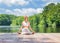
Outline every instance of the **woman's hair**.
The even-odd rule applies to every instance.
[[[24,16],[24,19],[28,19],[28,16]]]

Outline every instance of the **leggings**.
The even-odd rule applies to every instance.
[[[32,34],[32,32],[28,29],[24,28],[23,27],[21,35],[22,34]]]

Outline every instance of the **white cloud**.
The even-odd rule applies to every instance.
[[[35,8],[30,8],[26,9],[15,9],[13,10],[17,13],[15,14],[21,15],[19,14],[23,15],[27,15],[28,16],[39,13],[42,13],[43,9],[41,8],[33,9]]]
[[[42,13],[43,9],[44,8],[37,8],[37,13]]]
[[[51,3],[57,4],[57,2],[49,2],[44,5],[46,6]]]
[[[34,14],[41,13],[42,13],[43,9],[41,8],[36,8],[38,9],[30,8],[26,9],[22,8],[24,9],[12,9],[14,10],[5,9],[5,13],[8,14],[13,14],[19,16],[24,16],[25,15],[30,16]]]
[[[46,0],[41,0],[44,1],[48,1]]]
[[[26,5],[30,2],[29,1],[21,0],[9,0],[11,1],[7,0],[0,0],[0,4],[1,3],[5,4],[9,6],[14,5],[22,5],[20,6]]]
[[[42,0],[42,1],[47,3],[43,4],[43,6],[47,6],[48,4],[53,3],[57,4],[59,2],[60,4],[60,0]]]
[[[1,3],[2,0],[0,0]]]
[[[49,2],[48,2],[44,5],[46,6],[51,3],[57,4],[59,2],[60,4],[60,2],[55,0],[54,2],[54,0]]]
[[[10,10],[6,9],[5,12],[5,13],[10,14],[14,14],[14,12]]]
[[[41,1],[48,2],[56,2],[60,0],[43,0]]]

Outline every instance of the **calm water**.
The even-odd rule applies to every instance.
[[[0,26],[0,32],[10,32],[8,33],[13,32],[18,32],[18,31],[20,27],[21,26]],[[53,27],[49,27],[45,28],[40,28],[39,31],[38,29],[39,33],[60,33],[60,27],[55,28],[57,27],[51,28]]]

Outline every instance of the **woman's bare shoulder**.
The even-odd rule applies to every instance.
[[[22,25],[24,22],[25,21],[22,21]]]
[[[30,24],[29,20],[28,23]]]
[[[26,21],[22,21],[22,23],[24,22]]]

